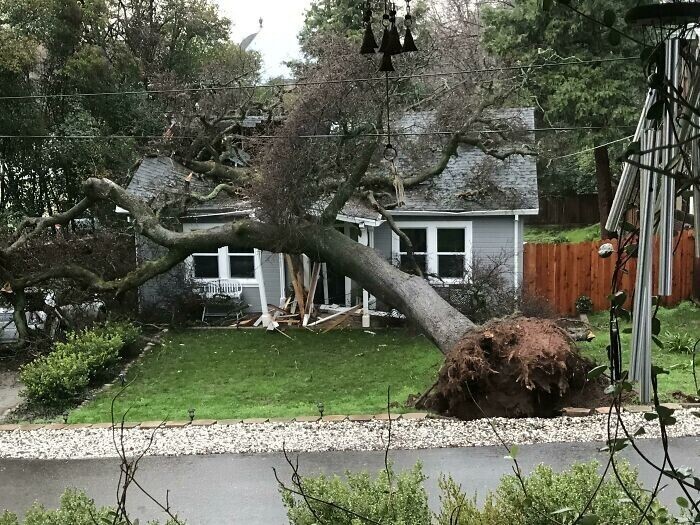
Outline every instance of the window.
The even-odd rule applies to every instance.
[[[220,277],[218,259],[218,249],[215,248],[208,251],[193,254],[193,265],[194,277],[205,279],[212,278],[216,279]]]
[[[398,226],[408,236],[413,246],[416,261],[430,281],[437,285],[455,283],[464,279],[472,259],[472,222],[467,220],[463,221],[451,220],[427,220],[423,223],[408,221],[398,221]],[[402,270],[411,273],[413,269],[409,264],[406,256],[408,252],[406,245],[397,234],[392,233],[392,256],[399,264]]]
[[[229,278],[251,279],[255,279],[255,267],[254,248],[244,248],[232,246],[228,246],[227,251],[229,266]]]
[[[193,254],[192,263],[193,277],[197,279],[236,279],[255,280],[255,250],[252,248],[247,248],[232,246],[228,246],[218,249],[213,249]]]
[[[464,277],[465,271],[465,232],[464,228],[437,228],[437,248],[438,276],[442,278],[460,278]]]
[[[402,230],[410,240],[413,248],[413,255],[415,262],[424,274],[427,270],[427,255],[428,251],[427,236],[427,228],[402,228]],[[400,268],[407,273],[415,273],[415,269],[408,256],[408,247],[404,240],[400,238],[399,250]]]

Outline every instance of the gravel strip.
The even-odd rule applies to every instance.
[[[280,452],[284,446],[287,450],[302,452],[343,450],[382,450],[386,444],[388,422],[375,420],[368,422],[273,423],[238,424],[159,429],[147,454],[161,456]],[[607,441],[607,416],[598,415],[583,418],[525,419],[497,419],[466,422],[442,419],[400,420],[392,422],[392,449],[417,449],[500,445],[491,424],[508,444],[533,444],[537,443]],[[87,429],[45,430],[0,432],[0,458],[72,459],[117,457],[110,429]],[[669,434],[675,437],[700,435],[700,419],[688,410],[676,411],[678,422],[669,428]],[[124,444],[127,454],[139,454],[147,446],[153,431],[133,429],[125,431]],[[659,437],[658,422],[644,422],[643,414],[623,413],[623,420],[629,432],[633,433],[644,424],[646,433],[642,438]]]

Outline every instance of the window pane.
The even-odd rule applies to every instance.
[[[465,252],[465,234],[464,229],[438,229],[438,252]]]
[[[411,274],[418,274],[415,270],[415,265],[411,264],[410,259],[407,255],[402,255],[401,260],[400,269],[405,272]],[[426,272],[426,255],[414,255],[414,259],[416,264],[420,267],[424,275]]]
[[[438,258],[438,274],[440,277],[451,278],[462,278],[465,272],[464,265],[464,255],[440,255]]]
[[[228,253],[254,253],[254,248],[250,248],[238,247],[233,245],[229,245],[228,248]]]
[[[427,240],[426,229],[422,228],[409,228],[403,229],[402,230],[411,241],[414,252],[427,252]],[[405,243],[402,238],[400,241],[400,251],[404,253],[408,251]]]
[[[254,263],[254,258],[250,256],[229,256],[230,264],[230,277],[235,278],[255,278]]]
[[[195,278],[219,278],[218,260],[218,256],[194,256],[194,274]]]

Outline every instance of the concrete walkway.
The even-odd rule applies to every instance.
[[[280,453],[250,455],[191,456],[181,457],[150,457],[143,460],[139,481],[156,496],[164,499],[166,490],[170,490],[170,502],[191,525],[263,524],[267,525],[287,523],[272,471],[274,466],[287,481],[291,473]],[[58,461],[2,459],[0,463],[0,507],[20,513],[36,500],[54,507],[66,486],[85,489],[101,506],[114,503],[118,466],[114,459]],[[503,458],[505,451],[499,447],[474,447],[459,449],[441,449],[410,451],[392,451],[391,458],[397,470],[409,468],[420,460],[429,479],[427,483],[433,509],[438,507],[437,479],[441,473],[450,473],[468,494],[477,494],[481,501],[487,491],[496,487],[501,476],[511,473],[511,463]],[[550,464],[557,469],[563,469],[575,462],[587,461],[593,458],[604,461],[606,456],[597,451],[601,444],[591,443],[522,446],[519,457],[523,468],[528,471],[540,463]],[[301,474],[338,473],[367,469],[375,471],[383,467],[383,452],[321,452],[300,455]],[[700,469],[700,438],[679,438],[672,441],[672,456],[678,465],[685,465]],[[155,506],[142,496],[133,491],[131,501],[133,515],[143,521],[160,517]],[[640,446],[653,457],[658,459],[661,444],[656,440],[646,440]],[[640,465],[641,478],[648,485],[654,480],[652,468]],[[663,500],[670,504],[679,493],[673,486],[663,494]],[[626,451],[624,455],[639,466],[641,460]]]

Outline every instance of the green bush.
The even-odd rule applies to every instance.
[[[411,470],[397,475],[390,469],[392,484],[391,498],[389,495],[389,485],[386,471],[380,471],[374,479],[367,473],[346,473],[346,481],[336,477],[321,476],[314,478],[306,478],[302,481],[305,493],[311,497],[334,503],[361,516],[366,517],[386,525],[430,525],[431,515],[428,505],[427,494],[423,485],[425,479],[420,463]],[[360,525],[366,522],[347,513],[324,503],[309,501],[319,519],[317,520],[302,499],[281,489],[283,501],[286,507],[290,525],[313,525],[319,523],[331,523],[335,525]]]
[[[694,348],[697,341],[687,333],[673,333],[666,331],[663,338],[664,350],[673,353],[684,353],[689,354],[693,353]],[[698,344],[698,348],[700,349],[700,344]]]
[[[127,321],[121,321],[109,320],[101,326],[94,329],[95,332],[111,337],[120,337],[124,346],[134,345],[138,341],[141,331],[139,327]]]
[[[490,494],[482,508],[478,508],[473,498],[467,498],[451,478],[440,479],[442,508],[437,520],[440,525],[471,525],[475,523],[486,525],[551,525],[553,516],[559,518],[555,521],[567,523],[575,518],[584,509],[600,480],[597,461],[583,464],[575,464],[570,470],[556,474],[551,467],[542,465],[536,468],[525,480],[526,495],[518,479],[514,476],[505,476],[496,491]],[[613,475],[604,481],[586,514],[597,517],[596,523],[610,525],[626,525],[639,522],[640,513],[629,499],[621,484]],[[639,484],[636,471],[624,463],[619,463],[618,468],[622,482],[632,496],[644,507],[650,499]],[[459,516],[458,520],[453,519],[455,514]]]
[[[69,334],[66,342],[59,342],[54,345],[54,350],[49,354],[38,358],[21,368],[20,377],[25,387],[23,394],[30,402],[44,404],[48,406],[61,406],[76,398],[92,383],[106,379],[120,359],[120,352],[128,342],[132,343],[137,340],[139,333],[138,329],[124,323],[107,323],[95,329]]]
[[[59,508],[55,510],[47,510],[43,505],[35,504],[27,511],[24,521],[20,521],[16,515],[7,511],[0,515],[0,525],[93,525],[97,524],[126,525],[127,521],[121,520],[114,521],[114,510],[108,507],[98,508],[93,500],[88,497],[85,493],[74,489],[69,489],[62,495]],[[173,525],[172,520],[165,525]],[[158,525],[157,522],[151,522],[151,525]]]

